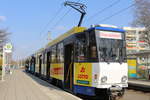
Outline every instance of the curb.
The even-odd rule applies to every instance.
[[[148,85],[140,84],[132,83],[128,83],[128,89],[140,90],[141,91],[146,92],[150,92],[150,86]]]

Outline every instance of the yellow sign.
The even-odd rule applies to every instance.
[[[57,79],[62,80],[64,80],[64,67],[63,63],[61,64],[51,64],[50,69],[50,76]]]
[[[133,66],[136,67],[136,60],[134,59],[128,59],[127,62],[129,66]]]
[[[136,59],[129,59],[127,60],[128,66],[128,76],[131,78],[136,78],[137,74],[136,76],[137,72],[136,74],[136,68],[137,64],[136,63]]]
[[[74,83],[75,85],[90,86],[92,85],[92,63],[75,63],[75,69],[74,73],[75,71],[74,76],[75,74]]]

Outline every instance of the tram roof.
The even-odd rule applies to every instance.
[[[72,29],[63,34],[57,38],[48,43],[46,46],[47,47],[51,46],[57,43],[70,36],[79,32],[82,32],[87,29],[84,27],[73,27]]]
[[[103,27],[99,26],[98,27],[94,27],[87,29],[90,30],[99,30],[110,31],[123,32],[124,34],[125,30],[118,28],[107,27]]]
[[[51,46],[57,43],[70,36],[79,32],[81,32],[85,31],[86,29],[85,27],[73,27],[72,29],[63,34],[57,38],[48,43],[46,46],[47,47]],[[125,32],[125,30],[117,28],[108,27],[104,27],[98,26],[97,27],[93,27],[88,29],[87,30],[98,30],[111,31],[124,32]]]
[[[35,53],[41,53],[44,49],[45,48],[41,48]]]

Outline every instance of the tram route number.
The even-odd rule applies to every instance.
[[[78,74],[78,78],[81,79],[88,79],[88,75],[80,74]]]

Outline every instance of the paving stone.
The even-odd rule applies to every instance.
[[[0,100],[81,100],[81,99],[75,96],[60,89],[32,75],[27,73],[22,70],[13,70],[12,75],[5,75],[7,76],[3,79],[6,81],[2,82],[0,80]]]

